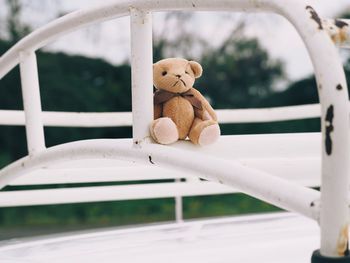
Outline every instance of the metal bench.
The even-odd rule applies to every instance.
[[[320,223],[321,233],[320,255],[316,253],[312,260],[347,258],[348,244],[349,202],[348,197],[350,163],[349,158],[349,146],[350,140],[349,127],[348,94],[345,76],[337,51],[331,38],[338,44],[348,46],[349,26],[338,27],[335,20],[321,20],[314,9],[304,1],[289,1],[267,0],[255,1],[239,0],[225,1],[197,0],[193,1],[181,0],[158,1],[154,0],[136,0],[132,1],[116,1],[88,9],[83,9],[60,18],[35,31],[20,41],[0,58],[0,79],[19,63],[25,112],[11,111],[0,111],[0,120],[3,125],[25,125],[29,155],[0,170],[0,188],[9,185],[110,181],[186,178],[186,182],[157,183],[144,185],[90,187],[49,190],[35,190],[8,192],[0,191],[0,206],[7,206],[116,200],[225,193],[240,191],[285,209],[297,212]],[[219,118],[223,122],[244,122],[286,120],[315,117],[321,117],[322,134],[283,134],[235,136],[223,136],[217,144],[209,147],[198,148],[186,142],[180,142],[171,147],[154,144],[149,138],[148,126],[153,117],[152,92],[152,12],[166,10],[213,11],[268,11],[280,14],[290,21],[304,40],[314,66],[320,100],[320,105],[310,105],[261,110],[257,109],[234,111],[219,111]],[[132,110],[133,139],[99,140],[78,141],[46,148],[43,125],[99,127],[109,125],[130,125],[131,113],[70,113],[42,112],[41,108],[37,66],[35,51],[64,34],[90,24],[129,15],[131,19]],[[319,186],[320,180],[322,192],[305,186]],[[336,36],[340,33],[347,37],[341,41]],[[195,181],[199,177],[210,181]],[[86,167],[87,159],[92,167]]]

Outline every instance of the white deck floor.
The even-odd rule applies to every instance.
[[[113,262],[148,262],[157,263],[186,262],[197,263],[213,262],[248,263],[252,262],[287,263],[310,263],[312,251],[319,247],[319,233],[317,224],[309,219],[290,213],[273,213],[268,214],[193,221],[180,224],[164,224],[121,229],[110,229],[106,231],[100,231],[41,237],[43,238],[15,240],[0,243],[0,262],[4,263],[29,262],[51,263],[62,262],[92,262],[96,263]]]

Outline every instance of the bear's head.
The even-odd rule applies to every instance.
[[[200,77],[202,73],[202,68],[200,64],[194,61],[189,61],[185,59],[179,58],[168,58],[159,61],[153,65],[153,82],[156,89],[160,90],[164,90],[175,93],[182,93],[188,91],[194,85],[195,79]]]

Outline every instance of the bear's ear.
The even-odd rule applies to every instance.
[[[197,62],[193,61],[189,61],[189,63],[191,67],[191,68],[194,73],[195,78],[199,78],[202,74],[203,70],[201,65]]]

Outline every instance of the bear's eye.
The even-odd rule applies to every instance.
[[[165,76],[167,73],[167,71],[163,71],[162,74],[162,76]]]
[[[187,71],[184,72],[187,74],[189,74],[189,72]]]

